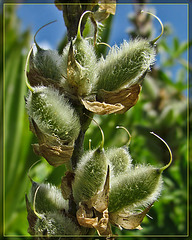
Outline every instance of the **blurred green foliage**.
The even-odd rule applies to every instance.
[[[177,37],[175,36],[171,47],[166,44],[166,37],[158,43],[158,48],[160,59],[165,52],[167,57],[162,59],[161,64],[158,68],[154,66],[152,70],[145,79],[138,103],[124,115],[114,114],[106,116],[95,116],[96,121],[99,123],[105,134],[105,148],[116,146],[121,146],[127,142],[127,135],[125,131],[121,129],[115,129],[118,125],[126,127],[130,132],[132,136],[132,140],[130,144],[130,151],[134,163],[148,163],[157,166],[165,165],[169,160],[168,152],[164,144],[148,133],[151,131],[155,132],[167,142],[172,150],[173,154],[173,162],[171,166],[164,174],[164,187],[161,198],[154,205],[148,214],[154,219],[146,217],[142,224],[143,230],[121,231],[114,227],[114,233],[121,235],[135,236],[156,235],[187,235],[188,205],[189,193],[187,187],[187,182],[189,178],[188,146],[187,137],[187,123],[191,118],[188,113],[188,109],[186,93],[187,87],[187,72],[188,68],[186,60],[182,58],[189,46],[187,43],[180,43]],[[28,235],[27,230],[28,226],[24,195],[29,191],[31,184],[27,176],[28,171],[31,165],[40,158],[33,153],[31,144],[36,142],[35,138],[29,130],[28,118],[25,109],[24,97],[27,90],[25,84],[24,75],[25,61],[31,37],[30,31],[21,32],[19,20],[16,15],[14,6],[10,5],[5,7],[5,42],[4,49],[5,53],[4,64],[5,77],[4,80],[4,97],[3,101],[4,107],[4,195],[5,199],[4,204],[4,234],[9,236],[14,235]],[[65,166],[54,168],[48,165],[43,159],[41,162],[34,166],[30,172],[30,176],[36,181],[41,182],[49,182],[60,186],[61,177],[65,174]],[[88,150],[88,140],[92,139],[92,148],[98,146],[101,140],[100,132],[97,126],[93,123],[87,131],[84,146]],[[172,79],[165,70],[174,67],[176,62],[180,62],[180,68],[177,74],[177,79]],[[109,30],[112,23],[112,18],[106,21],[107,26],[101,37],[101,42],[107,42],[110,34]],[[106,53],[106,47],[102,47],[98,51],[98,55]],[[60,53],[65,44],[66,40],[60,44]]]

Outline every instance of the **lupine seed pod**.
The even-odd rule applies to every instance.
[[[38,187],[38,194],[36,195],[35,202],[35,207],[37,211],[37,212],[42,213],[54,211],[59,210],[65,210],[65,212],[68,212],[68,207],[69,209],[68,203],[69,205],[68,200],[65,200],[62,195],[61,190],[55,186],[52,185],[48,183],[46,184],[40,184],[36,182],[32,181],[32,185],[30,194],[31,202],[34,202],[35,193]]]
[[[89,11],[87,11],[82,14],[79,23],[77,35],[75,39],[71,41],[71,43],[67,45],[63,52],[63,57],[64,69],[68,68],[67,69],[67,82],[65,79],[64,82],[65,85],[69,85],[69,90],[74,94],[78,94],[76,95],[83,96],[89,94],[95,81],[97,76],[95,70],[96,63],[97,61],[95,52],[93,46],[88,40],[83,38],[81,35],[80,31],[81,23],[83,16],[88,13],[92,13]],[[68,54],[67,60],[66,62],[66,57]]]
[[[36,68],[41,75],[45,78],[49,78],[53,80],[58,81],[61,79],[63,73],[63,69],[62,62],[63,64],[62,58],[58,53],[56,50],[45,50],[41,48],[40,47],[37,43],[35,39],[37,34],[41,29],[50,24],[56,21],[53,21],[41,27],[36,33],[34,37],[34,41],[37,48],[37,54],[36,52],[35,56],[31,57],[31,62],[34,68]]]
[[[129,171],[112,182],[112,183],[109,195],[109,212],[116,212],[121,210],[125,208],[125,207],[130,208],[143,205],[146,206],[157,199],[160,194],[162,187],[162,180],[160,170],[151,166],[147,166],[141,165],[133,170]]]
[[[85,201],[88,201],[93,197],[101,190],[102,190],[105,183],[107,172],[107,160],[103,149],[104,139],[104,135],[102,130],[99,125],[99,127],[102,135],[102,141],[100,145],[100,147],[95,150],[91,150],[85,153],[80,160],[75,171],[75,178],[72,187],[73,191],[73,195],[76,202],[77,203]]]
[[[128,146],[130,142],[131,138],[131,136],[127,129],[126,128],[117,126],[116,128],[123,128],[129,135],[129,139],[126,145],[128,145],[118,148],[112,148],[108,149],[105,153],[106,154],[106,158],[108,159],[111,172],[111,178],[113,181],[113,177],[118,177],[118,176],[123,174],[128,171],[132,168],[132,160],[131,156],[128,151]]]
[[[155,58],[156,52],[155,54],[155,49],[147,40],[141,39],[137,39],[127,43],[126,41],[118,48],[117,46],[113,46],[106,57],[106,59],[101,58],[97,65],[99,73],[98,81],[96,85],[96,90],[103,89],[109,91],[113,91],[118,89],[122,87],[129,87],[137,83],[141,76],[147,71],[148,71],[151,65],[154,64]]]
[[[147,206],[156,200],[160,194],[162,187],[162,173],[165,169],[169,167],[172,161],[172,154],[170,149],[166,142],[157,135],[152,133],[162,141],[164,142],[168,149],[170,154],[170,159],[169,163],[165,166],[161,168],[156,168],[152,166],[139,165],[132,170],[126,173],[113,181],[111,187],[109,195],[109,212],[116,212],[120,211],[125,208],[130,208],[130,209],[134,207],[144,205],[142,206]]]
[[[155,61],[156,49],[155,51],[154,43],[162,36],[163,32],[163,25],[160,19],[156,16],[151,13],[147,12],[153,16],[158,20],[161,25],[162,29],[161,34],[156,38],[150,42],[145,39],[136,39],[128,43],[125,41],[121,45],[119,49],[117,46],[112,47],[107,55],[106,59],[101,58],[101,59],[98,63],[98,81],[96,85],[96,90],[103,89],[107,91],[112,91],[117,90],[121,88],[128,88],[136,84],[140,83],[140,82],[147,71],[150,70],[151,65],[153,65]]]
[[[30,92],[26,99],[26,106],[29,117],[34,120],[40,130],[44,133],[53,136],[57,137],[66,142],[70,142],[75,140],[78,136],[80,129],[80,123],[78,115],[69,103],[65,97],[56,90],[50,87],[44,87],[42,86],[34,88],[32,92]]]
[[[77,203],[90,200],[98,191],[102,189],[105,181],[107,170],[107,161],[105,156],[104,151],[98,148],[98,149],[90,151],[84,154],[80,160],[79,164],[77,166],[75,173],[75,179],[73,185],[73,194],[74,198]]]

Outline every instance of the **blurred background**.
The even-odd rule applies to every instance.
[[[157,62],[145,78],[139,100],[135,106],[123,115],[113,114],[106,116],[95,116],[95,120],[99,123],[105,134],[105,148],[124,145],[127,140],[127,133],[121,129],[115,129],[119,125],[124,126],[130,131],[132,138],[130,149],[134,164],[140,163],[151,164],[155,166],[165,165],[169,160],[169,156],[166,147],[157,139],[148,132],[154,131],[167,142],[172,150],[173,156],[173,162],[170,168],[164,172],[164,186],[161,196],[149,212],[150,218],[146,216],[142,224],[143,230],[121,231],[114,227],[114,233],[124,236],[138,238],[143,235],[143,239],[167,236],[173,239],[177,236],[187,236],[189,229],[189,158],[189,129],[188,124],[191,120],[189,109],[189,78],[192,68],[188,59],[189,50],[191,43],[189,36],[189,4],[153,4],[149,1],[138,4],[131,4],[117,4],[115,16],[111,16],[104,22],[104,29],[101,35],[102,42],[108,42],[111,46],[115,44],[119,45],[124,39],[128,41],[138,36],[146,38],[153,39],[161,33],[160,23],[150,15],[139,14],[141,9],[152,12],[158,16],[164,24],[165,32],[163,36],[157,43]],[[24,77],[24,69],[27,54],[32,43],[35,32],[43,25],[53,20],[58,21],[39,31],[36,40],[43,49],[56,49],[61,53],[66,43],[66,29],[61,12],[52,4],[4,4],[0,14],[3,13],[4,29],[3,37],[4,41],[4,78],[0,80],[4,87],[3,108],[4,132],[4,149],[3,182],[4,191],[3,198],[4,202],[3,207],[4,214],[2,231],[7,237],[18,236],[29,236],[27,230],[28,226],[24,195],[29,192],[31,184],[27,174],[30,166],[40,158],[34,154],[31,144],[38,142],[29,129],[28,118],[25,109],[24,97],[27,92]],[[30,170],[30,176],[37,182],[49,182],[60,187],[61,178],[66,170],[64,166],[55,168],[48,165],[47,161],[43,160]],[[86,151],[90,138],[92,141],[92,147],[98,146],[101,140],[99,128],[92,123],[86,134],[84,145]],[[108,49],[101,46],[98,56],[107,54]]]

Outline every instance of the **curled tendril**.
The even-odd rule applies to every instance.
[[[104,134],[102,129],[95,119],[91,118],[91,117],[84,113],[84,115],[85,115],[93,121],[99,128],[101,132],[102,138],[100,146],[100,149],[103,149],[104,145]]]
[[[52,21],[44,25],[38,29],[34,36],[34,42],[38,50],[40,50],[41,49],[37,43],[36,41],[36,37],[39,31],[45,27],[57,21],[58,20],[53,20],[55,21]]]
[[[30,84],[28,80],[27,73],[27,69],[30,56],[32,52],[33,48],[35,44],[33,44],[29,51],[28,55],[27,56],[25,67],[25,81],[26,85],[31,92],[34,92],[34,89]]]
[[[39,160],[32,164],[32,165],[29,169],[27,175],[31,182],[33,182],[33,181],[30,175],[29,175],[31,170],[38,162],[43,161],[41,159]]]
[[[34,195],[33,206],[33,210],[35,214],[38,218],[42,219],[42,218],[41,214],[37,213],[35,206],[35,204],[37,193],[40,187],[39,185],[36,190]]]
[[[121,126],[116,126],[117,129],[124,129],[127,133],[129,137],[129,138],[126,145],[129,146],[130,142],[131,142],[131,138],[132,138],[130,133],[125,127]]]
[[[164,141],[166,140],[164,140],[159,136],[153,132],[149,132],[161,140],[166,146],[168,150],[170,155],[170,159],[168,164],[161,168],[160,167],[160,172],[162,172],[170,166],[172,162],[172,153],[170,148],[166,142]]]
[[[141,9],[141,13],[146,13],[151,15],[156,18],[159,22],[161,26],[161,34],[153,40],[152,39],[151,44],[153,44],[162,36],[164,31],[164,27],[162,21],[159,19],[161,18],[159,18],[155,15],[152,13],[142,10]]]

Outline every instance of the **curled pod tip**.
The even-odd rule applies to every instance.
[[[164,27],[162,21],[161,22],[160,18],[158,18],[155,14],[148,12],[147,12],[143,10],[141,10],[141,13],[146,13],[151,15],[156,18],[159,22],[161,26],[161,34],[153,40],[152,39],[151,44],[154,45],[157,41],[158,40],[160,39],[164,32]]]
[[[165,170],[171,165],[172,161],[172,154],[171,150],[169,146],[166,142],[166,141],[162,139],[162,138],[153,132],[149,132],[161,140],[166,146],[168,150],[170,155],[170,159],[168,164],[159,169],[160,172],[163,172]]]
[[[37,48],[37,50],[41,50],[40,46],[38,45],[36,41],[36,37],[40,30],[41,30],[45,27],[57,21],[58,20],[53,20],[55,21],[52,21],[44,25],[38,29],[34,36],[34,42]]]
[[[30,84],[28,80],[27,73],[28,64],[30,56],[33,50],[33,48],[35,44],[33,44],[29,51],[29,53],[28,53],[25,65],[25,81],[26,85],[31,92],[35,91],[34,90],[34,89]]]

